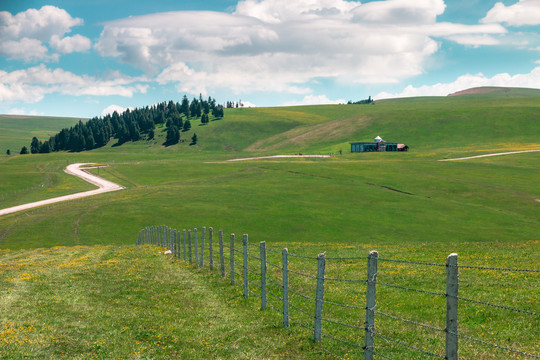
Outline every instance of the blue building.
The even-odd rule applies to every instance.
[[[402,144],[387,142],[377,135],[373,142],[351,142],[351,152],[376,152],[399,151],[407,151],[409,146]]]

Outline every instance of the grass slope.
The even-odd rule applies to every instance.
[[[373,105],[302,106],[298,107],[227,110],[225,118],[203,126],[194,120],[192,130],[181,135],[188,140],[195,131],[200,139],[197,145],[189,147],[189,141],[165,149],[163,128],[157,129],[155,141],[142,141],[80,153],[63,153],[29,156],[0,157],[0,207],[15,205],[22,193],[25,199],[39,199],[88,186],[62,173],[62,167],[72,162],[97,162],[110,164],[100,175],[126,186],[126,190],[0,217],[0,248],[13,250],[72,245],[96,246],[132,244],[141,228],[149,225],[166,224],[179,229],[207,225],[227,232],[248,233],[252,242],[264,241],[276,248],[288,247],[292,251],[312,256],[326,250],[329,256],[365,256],[369,250],[378,249],[381,257],[442,263],[450,252],[458,252],[461,264],[524,268],[537,268],[540,261],[540,169],[537,165],[539,153],[518,154],[456,162],[437,162],[438,159],[505,151],[540,148],[539,97],[520,95],[505,96],[493,94],[437,98],[420,98],[380,101]],[[536,311],[540,287],[538,278],[496,273],[463,274],[465,296]],[[497,310],[468,308],[460,322],[475,336],[534,352],[539,327],[529,317],[511,318],[515,322],[506,323],[506,314]],[[423,319],[442,327],[436,305],[429,298],[405,297],[398,293],[385,296],[387,308],[406,318]],[[412,149],[407,153],[349,153],[349,141],[369,141],[378,134],[387,140],[407,143]],[[440,279],[426,282],[422,272],[410,267],[400,266],[386,269],[387,281],[441,291]],[[221,161],[233,157],[285,153],[337,153],[341,148],[343,155],[327,159],[264,160],[232,163]],[[335,299],[362,302],[358,289],[346,288]],[[489,348],[474,347],[471,359],[490,358]],[[409,340],[417,336],[414,330],[396,328],[396,335]],[[438,346],[439,341],[426,337],[422,346]],[[360,279],[366,270],[361,267],[348,275]],[[407,356],[392,348],[389,353],[400,359]],[[508,353],[496,353],[493,358],[504,359]],[[334,276],[343,276],[342,268],[336,267]],[[308,356],[312,350],[302,350],[298,356]]]
[[[0,154],[4,155],[9,148],[12,154],[19,153],[19,152],[24,145],[30,150],[30,145],[31,141],[34,136],[43,141],[48,140],[50,136],[54,135],[62,129],[71,127],[81,120],[84,121],[87,119],[72,118],[54,117],[28,116],[0,115]]]
[[[241,300],[240,291],[224,290],[225,282],[202,276],[197,270],[161,254],[157,247],[113,246],[108,245],[91,247],[65,247],[3,252],[0,258],[0,295],[0,359],[160,359],[171,358],[194,359],[224,358],[233,359],[266,359],[270,357],[307,359],[320,357],[320,352],[294,332],[288,332],[275,325],[275,315],[254,310],[252,305]]]

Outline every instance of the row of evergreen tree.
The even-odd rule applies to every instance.
[[[136,141],[144,138],[153,139],[155,126],[159,124],[166,124],[167,128],[176,128],[177,130],[188,131],[191,127],[190,118],[200,118],[203,124],[208,123],[210,113],[216,118],[222,118],[224,114],[223,105],[216,105],[216,100],[210,97],[206,100],[201,97],[195,98],[190,102],[185,95],[180,103],[171,101],[159,103],[150,107],[138,108],[131,110],[127,110],[121,114],[114,112],[103,117],[95,117],[85,122],[81,121],[71,128],[65,128],[48,140],[43,142],[34,137],[30,147],[30,153],[47,153],[55,151],[67,151],[78,152],[98,148],[107,144],[111,138],[118,139],[118,146],[129,141]],[[24,147],[25,152],[28,148]]]

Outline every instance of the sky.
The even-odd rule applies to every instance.
[[[445,96],[456,91],[479,86],[502,86],[540,88],[540,0],[386,0],[370,1],[332,0],[64,0],[0,0],[0,114],[84,117],[88,118],[171,100],[179,101],[184,97],[212,96],[219,103],[239,100],[246,106],[271,106],[340,103],[365,99],[370,96],[376,99],[416,96]]]

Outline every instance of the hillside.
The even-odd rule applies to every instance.
[[[23,146],[30,147],[30,142],[34,136],[43,139],[50,137],[59,131],[63,128],[73,126],[81,120],[85,121],[88,119],[57,117],[29,116],[4,115],[0,115],[0,154],[5,155],[7,150],[10,149],[11,153],[15,154],[19,152]]]
[[[237,298],[230,302],[230,295],[224,290],[225,284],[198,274],[186,265],[161,254],[157,248],[142,249],[131,246],[64,247],[2,252],[0,258],[0,284],[0,359],[38,358],[43,359],[111,359],[172,358],[195,359],[224,358],[233,359],[244,358],[261,359],[270,356],[284,357],[286,353],[297,353],[301,346],[305,350],[294,358],[307,359],[322,355],[296,333],[286,333],[267,325],[274,314],[262,314]]]
[[[165,125],[156,126],[155,138],[115,146],[116,140],[92,151],[51,153],[22,156],[0,156],[0,208],[91,188],[87,184],[62,172],[68,163],[93,162],[104,165],[92,172],[124,186],[126,190],[0,216],[0,264],[3,270],[0,321],[5,340],[0,349],[0,358],[22,358],[30,353],[45,358],[187,358],[200,354],[201,358],[324,358],[322,351],[311,341],[313,334],[297,324],[284,331],[279,313],[259,311],[256,296],[242,301],[241,284],[227,287],[228,279],[160,255],[155,247],[136,249],[132,246],[142,228],[163,224],[182,230],[212,226],[228,234],[249,234],[250,250],[265,240],[273,272],[273,281],[279,283],[281,248],[302,256],[291,258],[291,289],[313,297],[313,289],[300,279],[314,279],[314,257],[325,251],[328,257],[328,300],[360,307],[360,311],[324,305],[324,316],[356,326],[333,333],[334,325],[324,324],[324,331],[360,345],[363,337],[365,258],[370,250],[380,251],[379,281],[432,292],[428,294],[378,286],[377,309],[395,317],[417,321],[444,329],[444,292],[444,277],[446,256],[457,251],[460,265],[482,268],[460,268],[460,296],[527,311],[508,313],[508,309],[460,302],[460,325],[464,334],[506,347],[537,354],[536,340],[540,336],[534,313],[540,293],[537,268],[540,261],[540,183],[539,152],[447,162],[437,161],[446,158],[540,148],[538,118],[540,104],[539,97],[467,96],[384,100],[371,105],[340,105],[242,109],[227,109],[223,118],[204,125],[194,120],[191,129],[180,134],[183,140],[197,133],[199,141],[195,146],[186,142],[164,147]],[[444,339],[440,332],[425,336],[424,330],[377,315],[377,324],[386,335],[440,354]],[[370,141],[376,136],[410,145],[409,153],[349,153],[349,141]],[[459,344],[462,358],[503,360],[516,353],[465,341]],[[234,157],[300,153],[334,153],[331,158],[277,159],[227,162]],[[292,295],[291,317],[310,324],[314,319],[297,309],[309,312],[313,305],[308,298]],[[414,351],[376,339],[376,349],[390,358],[413,358]],[[362,350],[325,338],[321,345],[342,357],[362,357]],[[334,281],[343,276],[356,280],[345,285]],[[534,271],[505,271],[514,268]]]
[[[540,89],[524,88],[498,87],[476,87],[456,92],[448,95],[449,96],[459,96],[478,95],[482,95],[500,97],[540,97]]]

